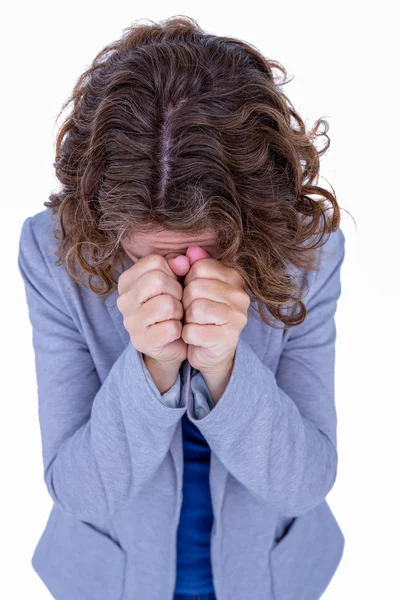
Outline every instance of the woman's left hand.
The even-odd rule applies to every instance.
[[[236,270],[209,256],[207,252],[202,249],[203,258],[197,259],[193,263],[190,259],[191,247],[186,253],[192,265],[183,282],[183,288],[182,304],[185,311],[183,327],[181,337],[188,346],[187,358],[192,367],[199,370],[203,374],[209,374],[227,371],[232,368],[237,345],[240,334],[247,322],[247,314],[251,301],[249,296],[245,289],[243,278]]]

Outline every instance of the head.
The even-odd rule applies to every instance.
[[[55,169],[62,188],[45,203],[54,213],[61,228],[56,232],[59,260],[79,284],[88,286],[96,294],[107,294],[118,285],[117,267],[148,253],[184,253],[190,245],[201,245],[212,256],[237,269],[242,277],[263,321],[272,324],[266,311],[289,327],[304,321],[306,310],[301,298],[306,288],[289,269],[316,269],[316,248],[327,240],[322,238],[339,227],[340,213],[335,194],[312,182],[319,177],[319,158],[329,146],[329,136],[316,132],[323,120],[318,120],[310,132],[282,90],[285,81],[278,82],[274,70],[286,76],[284,66],[263,56],[254,46],[237,39],[208,34],[192,19],[180,16],[156,23],[135,24],[125,30],[121,38],[104,47],[77,81],[70,97],[61,109],[73,106],[57,135]],[[323,150],[314,147],[314,137],[325,135],[328,142]],[[298,309],[296,314],[285,311],[289,305]]]
[[[199,246],[208,253],[210,257],[218,259],[221,253],[217,234],[212,230],[196,235],[184,235],[179,232],[172,232],[162,229],[146,232],[148,233],[139,232],[134,235],[132,240],[123,241],[122,246],[125,253],[129,260],[133,263],[147,255],[155,253],[163,256],[166,260],[174,258],[180,255],[186,255],[187,250],[191,247],[195,246]],[[178,263],[176,274],[182,277],[187,273],[186,269],[180,268]]]

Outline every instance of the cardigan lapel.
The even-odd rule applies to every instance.
[[[120,336],[124,346],[125,347],[130,340],[130,336],[123,323],[123,316],[116,303],[119,295],[117,287],[116,289],[108,294],[105,298],[105,304],[116,329]]]

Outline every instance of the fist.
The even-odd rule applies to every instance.
[[[135,264],[120,275],[118,282],[118,293],[117,306],[123,316],[123,323],[130,336],[131,341],[137,350],[150,358],[157,364],[166,368],[179,368],[181,364],[187,357],[187,345],[181,337],[184,318],[184,309],[181,301],[183,290],[181,282],[189,271],[192,264],[198,260],[209,256],[207,252],[200,247],[194,246],[187,249],[186,255],[171,253],[165,257],[155,254],[150,254],[138,260]]]

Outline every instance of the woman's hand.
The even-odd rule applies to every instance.
[[[178,276],[183,276],[186,262],[186,273],[189,268],[188,259],[180,254],[177,262],[176,257],[168,259],[157,254],[149,254],[139,260],[132,266],[121,274],[118,281],[119,296],[117,300],[117,305],[123,316],[123,323],[130,336],[131,341],[135,348],[151,360],[152,364],[166,371],[179,370],[181,363],[187,358],[187,345],[181,337],[183,325],[182,320],[184,313],[183,307],[181,302],[183,290],[182,286],[178,281]],[[169,259],[174,264],[178,264],[177,270],[180,275],[176,274],[169,265]]]
[[[203,249],[203,260],[191,260],[190,248],[187,252],[191,267],[183,282],[184,287],[182,301],[185,314],[185,322],[182,332],[182,338],[188,345],[188,360],[193,367],[205,374],[224,374],[229,373],[232,367],[240,333],[247,322],[247,312],[251,302],[250,298],[245,289],[243,278],[236,270],[211,257]]]

